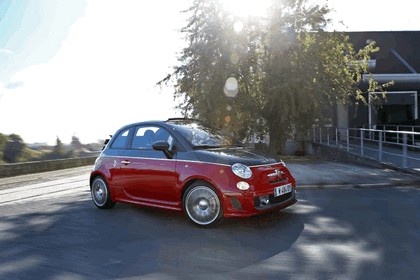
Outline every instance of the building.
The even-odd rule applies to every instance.
[[[387,93],[386,100],[383,100],[379,106],[358,106],[357,110],[354,106],[347,109],[339,108],[338,111],[337,126],[357,128],[362,127],[376,127],[386,125],[420,125],[419,116],[420,99],[419,95],[420,87],[420,31],[385,31],[383,32],[349,32],[347,33],[356,50],[362,48],[371,41],[375,41],[380,51],[374,54],[369,64],[372,73],[375,80],[381,83],[385,83],[390,81],[394,81],[394,85],[386,89]],[[367,89],[368,75],[364,75],[361,89]]]

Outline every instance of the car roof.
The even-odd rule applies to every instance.
[[[202,123],[202,121],[197,119],[185,118],[170,118],[166,120],[151,120],[138,122],[132,123],[122,126],[118,131],[123,130],[130,127],[140,125],[161,125],[165,126],[175,124],[181,124],[198,122]]]

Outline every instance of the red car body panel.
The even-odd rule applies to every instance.
[[[125,202],[174,210],[182,211],[182,198],[183,192],[190,183],[196,180],[203,180],[209,182],[214,188],[222,202],[225,217],[246,217],[284,208],[296,203],[295,193],[296,187],[295,180],[286,167],[282,163],[254,166],[250,167],[253,173],[252,178],[245,180],[232,173],[230,165],[171,159],[156,159],[120,157],[103,157],[92,172],[92,176],[100,175],[105,177],[109,185],[113,200],[117,202]],[[255,209],[254,198],[266,195],[273,195],[275,187],[281,186],[292,183],[293,195],[289,200],[276,206],[261,210]],[[250,185],[250,189],[241,192],[235,185],[240,181],[247,181]],[[233,197],[241,204],[240,210],[232,204]],[[281,177],[274,176],[276,168],[282,172]],[[120,162],[131,162],[126,165]]]

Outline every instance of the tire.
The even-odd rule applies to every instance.
[[[210,226],[218,223],[222,221],[223,215],[223,208],[220,200],[215,190],[208,183],[201,181],[194,183],[188,187],[183,196],[183,205],[184,211],[191,222],[199,226]]]
[[[91,195],[93,203],[99,208],[102,209],[109,209],[113,207],[116,203],[112,201],[108,186],[104,178],[100,176],[97,176],[93,181],[91,187]]]

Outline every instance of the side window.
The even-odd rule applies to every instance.
[[[152,149],[152,144],[155,142],[154,137],[155,139],[155,134],[159,129],[158,127],[150,126],[143,126],[137,128],[134,135],[131,147],[133,149]]]
[[[164,141],[168,142],[170,135],[167,130],[166,130],[162,128],[158,129],[160,130],[157,130],[154,136],[154,141]]]
[[[129,135],[129,129],[127,129],[116,136],[116,138],[113,142],[111,146],[111,148],[118,149],[122,149],[124,148]]]
[[[171,135],[166,129],[161,128],[155,132],[154,139],[155,143],[157,141],[166,141],[169,145],[170,149],[172,149],[174,143],[174,139]]]

